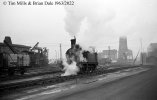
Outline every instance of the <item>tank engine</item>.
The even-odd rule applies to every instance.
[[[67,50],[66,55],[67,63],[70,64],[74,61],[79,68],[80,69],[80,73],[91,72],[95,70],[98,64],[97,55],[98,54],[94,51],[92,52],[86,51],[88,50],[84,50],[79,46],[81,45],[76,44],[76,38],[72,39],[71,40],[71,48]]]

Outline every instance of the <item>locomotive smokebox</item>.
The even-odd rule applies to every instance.
[[[75,48],[74,47],[76,44],[76,38],[74,36],[74,39],[71,39],[71,48]]]

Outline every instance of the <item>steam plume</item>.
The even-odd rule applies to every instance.
[[[156,18],[157,16],[157,5],[156,7],[157,1],[155,0],[103,0],[78,0],[75,2],[75,6],[66,6],[65,9],[67,16],[66,14],[65,23],[65,28],[68,33],[72,36],[74,35],[77,36],[78,40],[87,45],[93,44],[93,46],[95,46],[101,43],[109,43],[107,44],[112,45],[115,47],[113,48],[118,47],[117,44],[112,44],[113,42],[117,42],[119,37],[123,35],[127,36],[129,40],[133,41],[129,41],[128,44],[130,48],[137,52],[137,49],[139,45],[133,45],[138,43],[139,42],[139,38],[141,38],[146,41],[143,41],[147,48],[150,42],[156,42],[156,40],[155,36],[157,36],[157,29],[155,28],[157,24]]]
[[[90,3],[86,2],[82,1],[84,0],[80,0],[78,1],[77,1],[75,6],[65,7],[66,14],[65,21],[65,29],[70,35],[71,36],[77,36],[78,40],[82,41],[83,42],[89,42],[89,44],[93,44],[90,42],[93,42],[93,38],[96,40],[103,37],[101,36],[104,35],[104,27],[103,27],[106,23],[114,18],[115,14],[113,10],[108,8],[106,6],[104,10],[104,5],[100,4],[99,2],[95,2],[95,0],[90,0]],[[103,0],[99,0],[97,1],[101,1]],[[98,38],[96,39],[94,38]],[[87,44],[88,46],[88,43]]]
[[[68,64],[65,60],[63,63],[64,67],[64,69],[62,69],[66,72],[63,74],[61,75],[63,76],[74,75],[78,75],[77,74],[79,71],[79,67],[77,66],[75,61],[74,61],[70,64]]]

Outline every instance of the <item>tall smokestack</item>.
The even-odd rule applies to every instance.
[[[75,48],[74,47],[76,43],[76,39],[74,35],[74,39],[71,39],[71,48]]]

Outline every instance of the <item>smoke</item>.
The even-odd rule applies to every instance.
[[[68,33],[72,36],[76,36],[76,32],[77,34],[80,30],[81,23],[84,18],[83,16],[74,10],[70,8],[66,8],[67,14],[67,15],[65,19],[65,24],[66,22],[65,28]]]
[[[77,66],[75,61],[71,61],[73,62],[70,64],[67,63],[67,61],[63,61],[64,69],[62,69],[66,72],[60,76],[64,76],[75,75],[77,75],[77,74],[79,71],[79,67]]]
[[[157,42],[156,38],[157,34],[157,27],[156,29],[157,23],[156,19],[157,17],[157,1],[155,0],[102,0],[76,0],[74,6],[65,6],[66,15],[64,21],[65,19],[65,28],[66,32],[70,34],[70,36],[76,36],[79,43],[83,48],[86,48],[90,46],[96,46],[94,47],[99,48],[98,46],[102,47],[101,50],[104,50],[104,46],[109,46],[109,45],[113,48],[118,49],[118,38],[121,36],[127,36],[128,38],[128,48],[129,48],[134,51],[132,53],[136,53],[139,47],[139,39],[142,38],[144,46],[146,49],[150,42]]]
[[[65,22],[65,30],[71,35],[69,36],[73,36],[75,35],[79,41],[81,45],[96,46],[104,44],[111,45],[112,47],[112,45],[118,49],[118,38],[123,35],[128,37],[128,42],[129,48],[135,51],[137,51],[136,47],[137,48],[139,48],[139,40],[141,37],[144,41],[142,42],[144,43],[146,48],[148,46],[150,42],[157,42],[155,37],[157,36],[157,29],[155,28],[157,25],[156,16],[157,18],[157,5],[156,7],[157,1],[155,0],[104,0],[77,0],[74,6],[66,6],[65,9],[66,13]],[[114,42],[115,44],[112,43]]]
[[[102,1],[102,0],[94,1],[96,0],[90,0],[90,3],[83,0],[78,0],[77,2],[76,0],[75,6],[65,7],[66,14],[65,21],[65,29],[70,35],[71,36],[77,36],[78,41],[79,39],[80,44],[83,44],[85,41],[87,46],[88,44],[88,46],[104,36],[104,27],[103,27],[108,21],[112,20],[115,16],[115,14],[113,10],[111,9],[106,5],[105,6],[101,4]],[[93,39],[97,40],[93,42]]]
[[[81,51],[81,53],[79,55],[80,61],[83,62],[87,62],[87,59],[83,57],[83,51]]]

